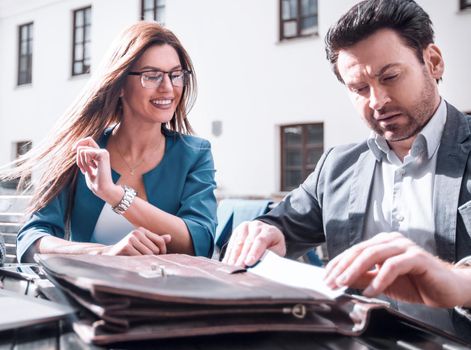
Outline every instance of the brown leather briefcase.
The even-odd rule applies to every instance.
[[[81,306],[82,316],[74,322],[74,329],[85,341],[100,344],[139,340],[242,332],[276,331],[335,332],[347,335],[358,335],[365,329],[372,313],[395,315],[424,328],[430,327],[398,313],[379,302],[359,300],[346,295],[333,300],[315,291],[291,287],[271,281],[242,269],[205,258],[176,254],[158,256],[143,256],[135,257],[38,255],[37,259],[49,279],[68,295],[69,299]]]

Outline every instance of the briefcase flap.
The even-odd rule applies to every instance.
[[[314,291],[295,288],[274,282],[247,272],[242,272],[237,268],[216,261],[179,254],[171,254],[160,256],[144,256],[136,257],[112,256],[76,256],[38,255],[39,262],[47,273],[54,278],[63,280],[76,286],[90,291],[94,296],[103,293],[134,297],[165,302],[212,304],[219,305],[236,303],[249,305],[253,304],[318,303],[333,303],[330,299]]]
[[[366,317],[354,318],[351,313],[353,302],[348,298],[333,300],[315,291],[284,285],[235,267],[213,260],[176,254],[158,256],[143,256],[139,257],[39,255],[37,259],[50,279],[77,302],[96,316],[88,320],[84,319],[74,324],[75,329],[86,340],[102,344],[120,341],[240,332],[279,331],[338,332],[344,334],[359,334],[366,325]]]

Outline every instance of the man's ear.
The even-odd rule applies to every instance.
[[[444,71],[444,61],[442,56],[441,51],[438,46],[432,43],[427,46],[424,51],[424,60],[427,67],[432,77],[437,81],[441,79],[443,75]]]

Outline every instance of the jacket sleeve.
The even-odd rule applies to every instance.
[[[20,230],[17,236],[17,258],[19,262],[24,262],[31,259],[27,253],[29,248],[39,239],[44,236],[50,235],[61,238],[64,238],[64,228],[65,206],[67,202],[68,191],[64,189],[43,208],[38,211],[33,213]]]
[[[197,159],[191,168],[187,176],[184,186],[181,201],[181,205],[176,215],[183,219],[188,228],[192,239],[195,255],[211,257],[214,249],[214,234],[217,222],[216,217],[217,202],[214,193],[216,186],[214,178],[215,172],[210,143],[207,141],[203,141]]]
[[[325,241],[323,229],[322,200],[322,195],[319,184],[322,180],[321,175],[325,161],[331,150],[329,150],[322,156],[317,165],[315,170],[299,187],[288,194],[283,201],[268,213],[259,217],[256,219],[275,226],[281,230],[285,237],[288,257],[297,257],[303,254],[314,246]]]

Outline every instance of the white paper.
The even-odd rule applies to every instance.
[[[323,279],[325,275],[325,269],[323,268],[299,262],[281,257],[268,250],[264,255],[259,263],[253,267],[249,268],[248,271],[271,280],[290,286],[309,289],[320,293],[333,300],[344,293],[346,287],[339,288],[334,290],[327,286]]]

